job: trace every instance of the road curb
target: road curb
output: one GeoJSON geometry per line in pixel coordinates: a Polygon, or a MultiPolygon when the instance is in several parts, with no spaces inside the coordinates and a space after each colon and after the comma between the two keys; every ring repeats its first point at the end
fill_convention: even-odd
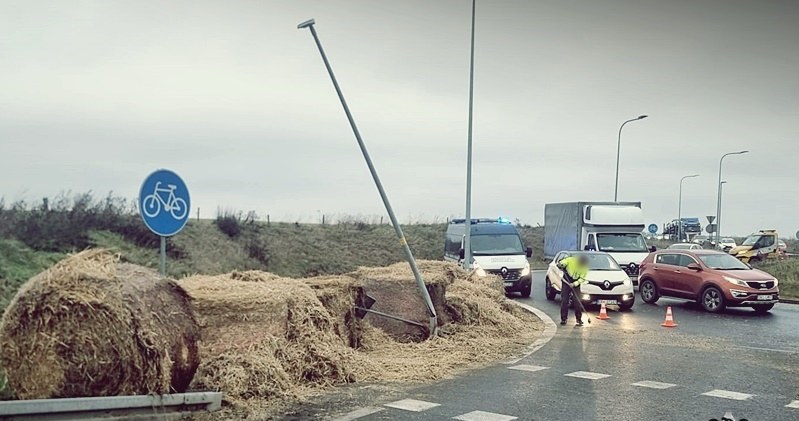
{"type": "Polygon", "coordinates": [[[541,319],[545,326],[544,330],[541,337],[525,348],[521,355],[513,359],[501,362],[506,365],[515,364],[537,351],[549,342],[554,336],[557,330],[557,325],[551,318],[542,311],[534,307],[514,300],[509,300],[514,304],[531,313],[541,319]]]}
{"type": "Polygon", "coordinates": [[[781,303],[790,304],[799,304],[799,299],[786,299],[783,298],[779,299],[780,304],[781,303]]]}

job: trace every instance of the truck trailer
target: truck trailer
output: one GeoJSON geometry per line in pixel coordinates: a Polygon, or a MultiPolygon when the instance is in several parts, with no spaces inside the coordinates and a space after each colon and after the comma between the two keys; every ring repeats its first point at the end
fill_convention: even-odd
{"type": "Polygon", "coordinates": [[[638,273],[641,261],[655,248],[649,248],[643,236],[644,221],[640,202],[570,202],[545,204],[545,223],[544,254],[547,259],[552,259],[559,251],[590,250],[603,251],[611,254],[627,273],[636,286],[638,282],[638,273]]]}

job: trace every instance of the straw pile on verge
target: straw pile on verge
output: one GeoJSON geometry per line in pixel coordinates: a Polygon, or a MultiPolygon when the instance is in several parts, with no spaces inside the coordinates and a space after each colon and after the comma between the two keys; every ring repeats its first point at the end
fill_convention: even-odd
{"type": "Polygon", "coordinates": [[[199,363],[197,344],[199,328],[189,306],[185,292],[174,282],[161,279],[150,270],[118,262],[117,256],[102,250],[91,250],[69,257],[25,283],[4,313],[0,330],[0,363],[6,372],[9,384],[18,398],[23,399],[181,392],[186,390],[199,363]]]}
{"type": "Polygon", "coordinates": [[[307,386],[324,386],[355,381],[353,370],[355,351],[349,344],[359,344],[361,336],[360,321],[350,315],[358,297],[351,289],[338,286],[334,288],[322,282],[313,288],[301,280],[277,277],[271,274],[257,272],[235,273],[216,276],[194,276],[179,281],[192,299],[192,305],[198,317],[203,333],[201,348],[202,363],[195,378],[194,387],[202,389],[223,390],[228,401],[235,402],[256,398],[283,398],[300,396],[307,386]],[[330,307],[323,306],[320,296],[330,307]]]}

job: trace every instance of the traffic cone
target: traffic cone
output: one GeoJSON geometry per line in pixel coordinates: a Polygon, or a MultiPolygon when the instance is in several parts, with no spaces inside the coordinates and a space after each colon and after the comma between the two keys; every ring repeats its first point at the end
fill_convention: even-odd
{"type": "Polygon", "coordinates": [[[675,327],[679,326],[674,322],[671,306],[668,306],[664,323],[661,324],[661,326],[666,327],[675,327]]]}
{"type": "Polygon", "coordinates": [[[597,319],[602,320],[607,320],[611,318],[608,316],[605,303],[602,303],[601,305],[600,312],[597,318],[597,319]]]}

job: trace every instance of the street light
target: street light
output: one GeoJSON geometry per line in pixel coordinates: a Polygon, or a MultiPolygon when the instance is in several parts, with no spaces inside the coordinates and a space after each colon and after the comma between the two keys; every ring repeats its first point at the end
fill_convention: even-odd
{"type": "Polygon", "coordinates": [[[747,149],[742,151],[734,152],[727,153],[721,156],[719,164],[718,189],[717,205],[716,220],[716,248],[719,248],[720,244],[721,212],[721,200],[722,178],[722,166],[724,158],[730,155],[736,155],[745,154],[749,152],[747,149]]]}
{"type": "Polygon", "coordinates": [[[683,176],[680,181],[679,195],[678,206],[678,220],[677,241],[680,242],[682,241],[682,226],[681,213],[682,191],[683,181],[688,178],[692,178],[700,176],[697,174],[683,176]]]}
{"type": "Polygon", "coordinates": [[[475,18],[476,0],[472,1],[471,30],[470,76],[469,85],[468,124],[467,157],[466,201],[465,220],[464,253],[463,267],[467,270],[470,268],[472,252],[471,251],[471,190],[472,168],[472,149],[473,105],[474,69],[474,51],[475,29],[475,18]]]}
{"type": "Polygon", "coordinates": [[[648,117],[648,115],[641,115],[636,118],[624,121],[620,127],[618,136],[617,155],[616,170],[615,183],[614,202],[618,202],[618,188],[619,172],[620,150],[621,135],[623,127],[630,122],[641,120],[648,117]]]}

